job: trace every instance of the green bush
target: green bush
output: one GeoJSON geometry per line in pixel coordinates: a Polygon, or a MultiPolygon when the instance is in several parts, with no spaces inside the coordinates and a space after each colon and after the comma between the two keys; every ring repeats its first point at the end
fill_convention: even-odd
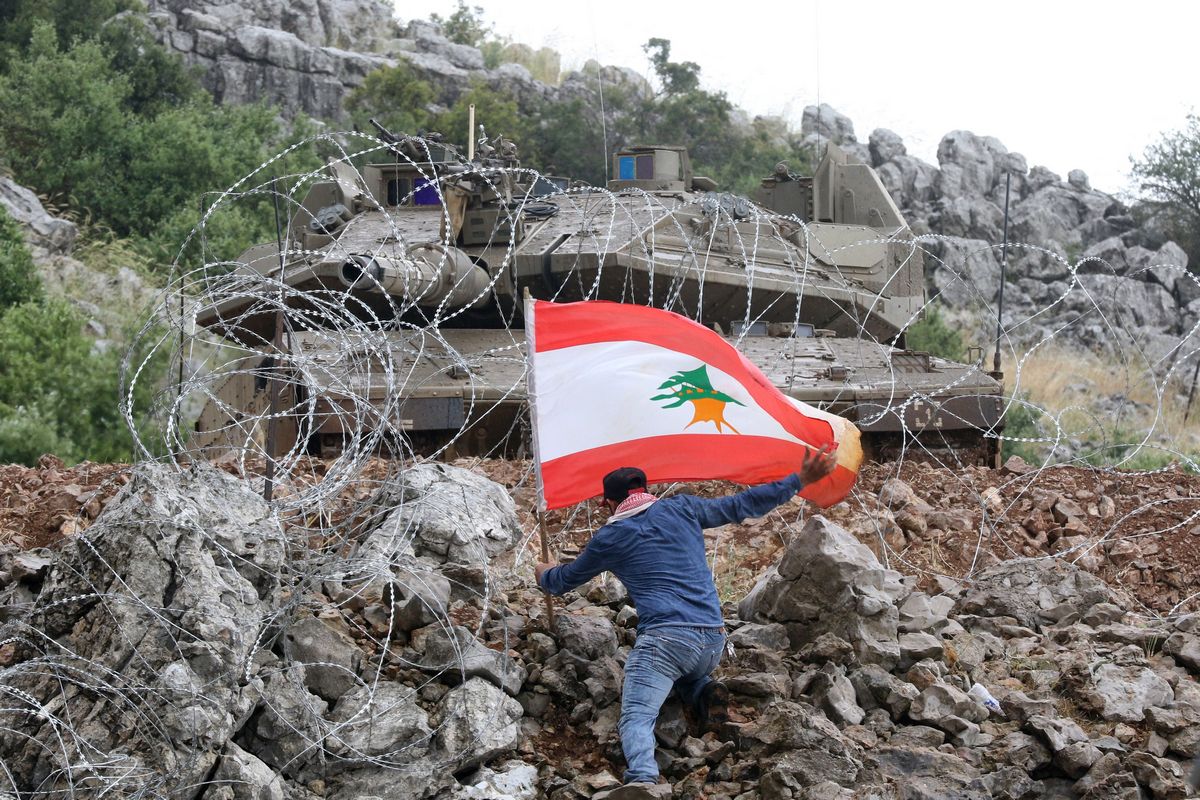
{"type": "Polygon", "coordinates": [[[373,117],[393,133],[415,135],[427,129],[431,121],[427,108],[433,100],[433,90],[429,83],[419,78],[405,60],[401,60],[394,66],[381,68],[373,71],[367,75],[362,85],[352,90],[345,100],[345,107],[353,124],[360,129],[372,134],[377,132],[368,122],[373,117]]]}
{"type": "Polygon", "coordinates": [[[8,307],[40,299],[42,295],[41,281],[29,251],[25,245],[21,230],[15,221],[0,206],[0,314],[8,307]]]}
{"type": "MultiPolygon", "coordinates": [[[[126,461],[131,456],[131,438],[125,421],[120,412],[120,386],[121,348],[111,346],[102,350],[83,332],[84,320],[67,302],[55,299],[40,302],[28,302],[8,309],[0,318],[0,463],[16,462],[32,465],[42,453],[52,452],[70,463],[85,459],[96,461],[126,461]]],[[[156,360],[144,374],[136,389],[135,408],[146,409],[162,381],[164,369],[161,360],[156,360]]]]}
{"type": "MultiPolygon", "coordinates": [[[[1015,438],[1041,438],[1047,436],[1039,422],[1044,413],[1030,404],[1028,392],[1021,392],[1010,398],[1003,420],[1004,424],[1003,436],[1015,438]]],[[[1011,441],[1007,438],[1002,443],[1001,452],[1003,460],[1015,455],[1031,463],[1040,461],[1039,453],[1044,448],[1045,442],[1033,442],[1011,441]]]]}
{"type": "Polygon", "coordinates": [[[922,318],[908,328],[905,339],[907,348],[913,350],[927,352],[935,356],[954,361],[961,361],[965,354],[965,347],[963,343],[961,333],[948,325],[937,308],[929,307],[925,312],[922,318]]]}

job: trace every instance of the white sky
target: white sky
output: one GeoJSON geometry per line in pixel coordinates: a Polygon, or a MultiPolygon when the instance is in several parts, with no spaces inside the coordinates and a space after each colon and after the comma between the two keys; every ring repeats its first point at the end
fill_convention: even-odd
{"type": "MultiPolygon", "coordinates": [[[[857,138],[864,142],[875,127],[891,128],[905,140],[909,153],[935,164],[937,143],[947,131],[963,129],[998,138],[1006,147],[1064,176],[1073,167],[1087,171],[1094,187],[1112,192],[1130,188],[1129,155],[1139,155],[1162,131],[1182,128],[1187,112],[1200,110],[1200,64],[1194,42],[1200,26],[1200,1],[1145,0],[1135,3],[1106,0],[1005,0],[993,3],[964,0],[853,0],[791,0],[787,2],[728,3],[547,0],[471,0],[500,35],[537,47],[551,46],[562,54],[565,68],[578,67],[590,58],[651,73],[641,46],[653,36],[672,41],[672,60],[699,62],[705,87],[725,91],[731,100],[753,114],[783,114],[798,126],[801,110],[819,98],[853,119],[857,138]]],[[[409,0],[397,3],[401,20],[453,13],[455,0],[409,0]]]]}

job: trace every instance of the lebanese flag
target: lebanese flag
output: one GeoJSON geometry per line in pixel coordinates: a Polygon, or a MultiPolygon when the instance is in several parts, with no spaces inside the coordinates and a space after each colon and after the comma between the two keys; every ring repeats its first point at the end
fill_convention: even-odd
{"type": "Polygon", "coordinates": [[[806,451],[836,442],[837,467],[831,475],[802,489],[800,495],[824,508],[841,501],[853,486],[862,458],[858,429],[846,419],[818,410],[783,394],[721,335],[681,315],[643,306],[594,300],[563,304],[526,299],[525,320],[530,366],[528,385],[539,486],[543,509],[562,508],[602,494],[602,477],[613,469],[630,465],[642,468],[651,483],[720,479],[752,485],[779,479],[799,469],[806,451]]]}

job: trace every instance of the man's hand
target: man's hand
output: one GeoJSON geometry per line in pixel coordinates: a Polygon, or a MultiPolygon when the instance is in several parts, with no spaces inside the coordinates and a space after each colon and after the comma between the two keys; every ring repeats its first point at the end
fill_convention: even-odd
{"type": "Polygon", "coordinates": [[[544,572],[557,565],[553,563],[537,563],[535,567],[535,578],[537,583],[541,586],[541,578],[544,572]]]}
{"type": "Polygon", "coordinates": [[[801,466],[797,473],[802,484],[807,486],[829,475],[834,469],[836,465],[836,445],[828,444],[817,450],[810,450],[805,453],[801,466]]]}

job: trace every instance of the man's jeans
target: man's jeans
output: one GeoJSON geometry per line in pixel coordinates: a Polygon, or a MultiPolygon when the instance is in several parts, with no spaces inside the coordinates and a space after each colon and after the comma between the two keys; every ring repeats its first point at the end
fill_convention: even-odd
{"type": "Polygon", "coordinates": [[[701,691],[710,681],[709,674],[717,667],[725,646],[725,637],[722,629],[685,626],[668,626],[652,629],[639,635],[626,661],[619,732],[627,764],[625,783],[657,781],[659,770],[654,756],[655,744],[654,729],[660,707],[674,687],[684,705],[695,707],[701,691]]]}

